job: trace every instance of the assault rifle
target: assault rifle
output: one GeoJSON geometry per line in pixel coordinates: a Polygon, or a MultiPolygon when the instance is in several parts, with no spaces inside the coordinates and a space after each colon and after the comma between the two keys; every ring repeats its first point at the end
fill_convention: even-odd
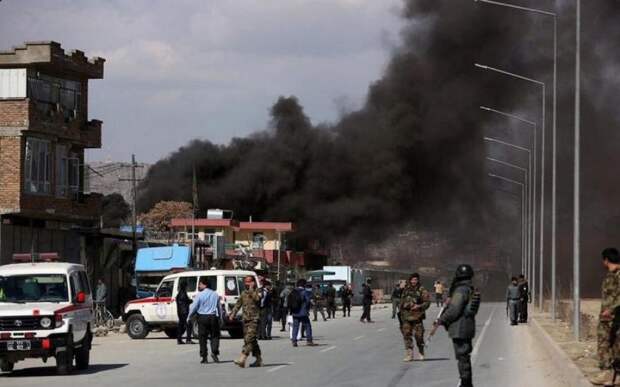
{"type": "Polygon", "coordinates": [[[432,338],[435,334],[440,325],[439,325],[438,321],[445,311],[445,310],[449,304],[450,300],[448,299],[442,306],[437,316],[429,333],[429,335],[427,339],[427,345],[429,344],[432,338]]]}

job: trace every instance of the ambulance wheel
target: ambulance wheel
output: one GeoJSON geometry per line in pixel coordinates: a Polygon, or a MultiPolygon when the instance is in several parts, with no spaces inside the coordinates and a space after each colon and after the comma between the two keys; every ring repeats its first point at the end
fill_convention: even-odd
{"type": "Polygon", "coordinates": [[[147,336],[149,332],[149,328],[144,319],[142,315],[138,314],[133,314],[128,318],[126,323],[128,335],[133,339],[143,339],[147,336]]]}
{"type": "Polygon", "coordinates": [[[75,350],[75,365],[77,370],[84,370],[88,369],[89,365],[91,342],[92,339],[90,335],[90,329],[87,334],[83,340],[81,347],[75,350]]]}
{"type": "Polygon", "coordinates": [[[14,363],[4,359],[3,359],[1,360],[0,361],[0,371],[5,372],[9,372],[13,371],[14,367],[14,363]]]}
{"type": "Polygon", "coordinates": [[[74,359],[72,343],[68,343],[65,351],[57,353],[56,358],[56,370],[58,375],[66,375],[71,373],[73,369],[73,361],[74,359]]]}
{"type": "Polygon", "coordinates": [[[164,332],[168,338],[174,339],[177,338],[177,332],[178,332],[177,328],[166,328],[165,327],[164,332]]]}
{"type": "Polygon", "coordinates": [[[231,338],[236,339],[243,338],[243,329],[238,328],[236,329],[232,329],[228,330],[228,332],[231,338]]]}

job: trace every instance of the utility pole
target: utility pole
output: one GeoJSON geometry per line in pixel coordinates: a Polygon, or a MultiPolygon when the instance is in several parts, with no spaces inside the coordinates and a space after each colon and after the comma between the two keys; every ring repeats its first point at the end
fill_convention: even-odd
{"type": "Polygon", "coordinates": [[[136,163],[135,154],[132,154],[131,167],[131,179],[124,179],[122,178],[118,181],[125,182],[132,182],[132,249],[134,257],[136,256],[137,252],[137,187],[137,182],[142,180],[136,178],[136,169],[144,167],[136,163]]]}
{"type": "Polygon", "coordinates": [[[580,83],[581,61],[580,54],[581,38],[580,40],[581,28],[581,1],[577,0],[576,9],[576,55],[575,78],[575,118],[574,139],[575,143],[574,148],[574,218],[573,263],[573,304],[574,314],[573,318],[574,332],[574,337],[578,342],[580,339],[580,243],[580,83]]]}

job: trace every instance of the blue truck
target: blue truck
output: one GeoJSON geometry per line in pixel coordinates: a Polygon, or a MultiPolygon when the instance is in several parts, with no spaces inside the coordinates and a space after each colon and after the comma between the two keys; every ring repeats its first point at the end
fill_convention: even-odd
{"type": "Polygon", "coordinates": [[[142,248],[138,250],[135,265],[136,295],[139,298],[153,297],[160,282],[165,276],[174,272],[191,268],[191,250],[189,246],[184,246],[176,244],[169,246],[142,248]]]}

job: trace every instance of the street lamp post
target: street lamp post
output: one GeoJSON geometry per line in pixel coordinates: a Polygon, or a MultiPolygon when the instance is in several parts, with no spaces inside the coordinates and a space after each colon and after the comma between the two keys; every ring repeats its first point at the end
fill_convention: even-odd
{"type": "Polygon", "coordinates": [[[521,227],[522,233],[522,267],[525,260],[525,237],[526,233],[525,226],[526,219],[525,200],[525,184],[493,173],[488,173],[488,176],[507,182],[517,185],[521,186],[521,215],[522,223],[521,227]]]}
{"type": "MultiPolygon", "coordinates": [[[[541,95],[542,93],[541,104],[542,115],[541,122],[541,154],[540,179],[541,183],[540,194],[540,205],[539,236],[540,240],[539,247],[539,307],[542,311],[543,306],[544,286],[544,225],[545,203],[545,191],[546,181],[545,177],[546,173],[545,164],[546,157],[545,153],[546,143],[546,105],[545,101],[546,91],[546,84],[540,81],[500,69],[475,63],[475,66],[482,69],[495,72],[504,75],[529,82],[541,87],[541,95]]],[[[536,189],[533,194],[536,195],[536,189]]]]}
{"type": "MultiPolygon", "coordinates": [[[[529,149],[491,137],[484,137],[485,141],[496,143],[505,146],[507,146],[520,151],[524,151],[528,153],[528,168],[529,172],[525,185],[526,190],[528,190],[530,186],[531,173],[532,169],[532,151],[529,149]]],[[[526,258],[523,273],[528,274],[531,267],[531,256],[529,253],[529,245],[527,244],[530,239],[526,237],[526,258]]],[[[530,204],[531,196],[528,200],[528,207],[532,205],[530,204]]],[[[526,223],[531,225],[531,219],[526,223]]]]}
{"type": "Polygon", "coordinates": [[[573,261],[573,279],[574,287],[573,301],[574,317],[573,315],[574,335],[576,340],[580,341],[580,236],[580,87],[581,81],[580,77],[581,67],[580,49],[581,43],[581,1],[577,0],[576,9],[576,55],[575,78],[575,123],[574,134],[575,138],[574,153],[574,201],[573,199],[574,211],[573,261]]]}
{"type": "MultiPolygon", "coordinates": [[[[537,289],[536,284],[535,246],[535,241],[536,227],[534,221],[537,215],[536,212],[535,198],[537,190],[537,132],[538,126],[536,123],[513,114],[508,113],[503,111],[484,106],[480,106],[480,109],[500,115],[530,125],[533,130],[533,168],[529,170],[529,188],[528,192],[529,198],[530,222],[529,221],[531,242],[530,247],[531,248],[530,255],[531,262],[530,271],[527,275],[532,282],[532,299],[536,300],[537,289]],[[533,179],[533,185],[531,183],[533,179]]],[[[538,284],[541,288],[540,290],[542,293],[542,281],[538,284]]],[[[510,164],[510,166],[517,167],[511,164],[510,164]]]]}
{"type": "MultiPolygon", "coordinates": [[[[556,211],[557,173],[557,89],[558,40],[557,23],[558,16],[556,13],[533,8],[525,7],[494,0],[475,0],[473,1],[515,9],[520,11],[552,17],[554,25],[553,34],[553,103],[552,168],[552,205],[551,268],[551,316],[554,321],[556,317],[556,227],[557,215],[556,211]]],[[[580,1],[578,0],[577,7],[577,27],[579,36],[580,12],[580,1]]],[[[543,229],[541,220],[541,270],[542,268],[542,241],[543,229]]],[[[576,72],[579,72],[579,62],[576,67],[576,72]]],[[[545,216],[541,208],[541,218],[545,216]]],[[[576,121],[576,133],[578,130],[578,125],[576,121]]],[[[576,293],[580,291],[574,286],[576,293]]],[[[577,37],[577,42],[579,47],[579,37],[577,37]]],[[[577,49],[577,57],[579,54],[579,49],[577,49]]],[[[542,304],[542,291],[541,293],[541,306],[542,304]]],[[[578,104],[576,96],[576,106],[578,104]]],[[[577,281],[574,285],[579,285],[577,281]]],[[[544,154],[544,145],[543,147],[543,156],[544,154]]],[[[576,164],[579,162],[577,158],[576,164]]],[[[576,147],[578,146],[576,141],[576,147]]]]}

